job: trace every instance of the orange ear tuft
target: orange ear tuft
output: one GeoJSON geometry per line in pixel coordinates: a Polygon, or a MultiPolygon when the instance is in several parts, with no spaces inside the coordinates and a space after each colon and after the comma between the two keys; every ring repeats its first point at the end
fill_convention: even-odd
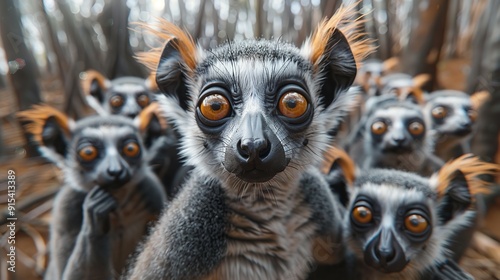
{"type": "Polygon", "coordinates": [[[478,157],[471,154],[466,154],[454,160],[447,162],[440,170],[437,175],[437,186],[436,190],[438,194],[438,197],[442,197],[446,192],[448,186],[453,178],[453,174],[458,170],[462,172],[466,178],[469,190],[472,195],[480,193],[489,193],[489,183],[483,180],[478,176],[487,175],[498,175],[500,172],[500,165],[481,161],[478,157]]]}
{"type": "Polygon", "coordinates": [[[484,90],[485,91],[474,92],[476,93],[472,94],[470,98],[473,109],[477,110],[490,98],[490,94],[488,91],[484,90]]]}
{"type": "Polygon", "coordinates": [[[151,34],[164,45],[160,48],[154,48],[147,52],[143,52],[136,55],[136,58],[153,72],[152,75],[156,76],[156,70],[160,61],[163,49],[164,46],[174,38],[178,40],[173,40],[174,48],[178,50],[184,62],[189,69],[194,70],[197,64],[196,57],[196,46],[190,34],[172,23],[162,18],[157,18],[159,23],[156,28],[144,23],[135,23],[139,26],[145,29],[147,33],[151,34]]]}
{"type": "Polygon", "coordinates": [[[356,166],[354,162],[345,151],[336,147],[332,146],[325,154],[323,163],[321,169],[321,173],[328,174],[333,164],[336,162],[339,164],[343,171],[344,177],[349,185],[352,185],[355,179],[356,166]]]}
{"type": "Polygon", "coordinates": [[[393,71],[400,62],[400,59],[397,57],[393,57],[389,58],[384,61],[383,62],[383,67],[384,71],[393,71]]]}
{"type": "Polygon", "coordinates": [[[104,90],[108,89],[110,85],[110,84],[109,80],[100,73],[97,71],[93,70],[89,70],[84,72],[83,78],[82,76],[81,86],[83,91],[85,95],[90,95],[92,80],[96,80],[99,86],[100,87],[104,90]]]}
{"type": "Polygon", "coordinates": [[[71,120],[63,113],[54,108],[47,105],[34,105],[32,108],[18,113],[16,115],[19,120],[23,122],[28,122],[24,126],[26,131],[34,136],[34,140],[38,142],[39,144],[43,144],[42,134],[44,126],[49,118],[53,118],[57,123],[64,133],[68,136],[71,134],[71,120]]]}
{"type": "Polygon", "coordinates": [[[151,73],[146,79],[145,83],[147,88],[151,91],[155,92],[159,90],[158,86],[156,82],[156,80],[155,73],[151,73]]]}
{"type": "Polygon", "coordinates": [[[156,102],[153,102],[141,111],[141,113],[136,117],[137,123],[138,121],[137,126],[140,132],[143,133],[145,132],[147,128],[150,123],[153,116],[156,116],[160,123],[162,130],[164,130],[168,128],[168,124],[165,117],[163,117],[163,113],[162,113],[160,105],[156,102]]]}
{"type": "Polygon", "coordinates": [[[422,88],[423,85],[431,80],[431,76],[428,74],[419,74],[412,78],[415,87],[422,88]]]}
{"type": "Polygon", "coordinates": [[[336,29],[340,30],[347,40],[355,59],[357,68],[359,69],[363,60],[372,52],[374,51],[373,40],[367,39],[365,33],[361,32],[361,28],[365,21],[362,16],[355,17],[357,13],[356,9],[358,1],[347,6],[341,5],[335,14],[328,20],[321,21],[310,39],[311,51],[310,59],[313,65],[317,65],[320,61],[324,53],[328,52],[327,48],[329,39],[336,29]]]}

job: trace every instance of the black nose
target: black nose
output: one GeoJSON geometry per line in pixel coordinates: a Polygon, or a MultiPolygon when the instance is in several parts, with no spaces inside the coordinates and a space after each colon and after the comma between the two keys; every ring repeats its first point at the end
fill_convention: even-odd
{"type": "Polygon", "coordinates": [[[268,156],[271,150],[271,143],[267,139],[263,138],[247,138],[239,141],[237,145],[237,148],[239,155],[248,161],[252,161],[257,158],[263,159],[268,156]]]}
{"type": "Polygon", "coordinates": [[[394,260],[396,254],[395,253],[394,249],[391,247],[382,247],[382,249],[379,245],[379,247],[375,249],[375,253],[380,262],[382,266],[385,266],[394,260]]]}
{"type": "Polygon", "coordinates": [[[466,130],[467,130],[471,129],[472,125],[472,123],[470,122],[465,122],[460,124],[461,129],[466,130]]]}
{"type": "Polygon", "coordinates": [[[124,169],[119,166],[109,166],[107,170],[108,175],[116,179],[120,178],[124,172],[124,169]]]}
{"type": "Polygon", "coordinates": [[[132,113],[131,114],[127,114],[127,117],[130,118],[134,119],[137,115],[138,114],[132,113]]]}
{"type": "Polygon", "coordinates": [[[392,138],[394,142],[397,146],[400,146],[406,141],[406,137],[403,135],[399,135],[401,136],[395,136],[392,138]]]}

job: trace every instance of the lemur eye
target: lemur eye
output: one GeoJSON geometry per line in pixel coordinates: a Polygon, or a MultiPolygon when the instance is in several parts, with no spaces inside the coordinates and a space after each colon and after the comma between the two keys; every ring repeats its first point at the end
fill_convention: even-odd
{"type": "Polygon", "coordinates": [[[230,105],[228,100],[223,95],[217,94],[212,94],[214,95],[209,95],[204,98],[200,106],[200,110],[203,116],[209,120],[213,121],[217,121],[227,117],[230,112],[230,105]]]}
{"type": "Polygon", "coordinates": [[[427,221],[423,216],[416,214],[411,214],[405,218],[405,228],[409,231],[413,233],[421,233],[425,231],[427,229],[429,225],[427,221]]]}
{"type": "Polygon", "coordinates": [[[372,133],[376,135],[380,135],[386,132],[387,128],[387,125],[383,122],[381,121],[377,121],[371,125],[371,129],[372,133]]]}
{"type": "Polygon", "coordinates": [[[357,206],[359,207],[355,207],[352,212],[352,216],[354,219],[356,221],[362,224],[364,224],[368,223],[372,221],[372,213],[370,209],[368,207],[364,206],[357,206]]]}
{"type": "Polygon", "coordinates": [[[140,151],[140,149],[139,145],[135,142],[128,142],[123,148],[123,154],[128,157],[134,157],[138,155],[140,151]]]}
{"type": "Polygon", "coordinates": [[[476,122],[475,121],[477,117],[477,111],[473,109],[469,109],[467,112],[468,115],[472,122],[476,122]]]}
{"type": "Polygon", "coordinates": [[[149,106],[150,101],[149,97],[145,94],[142,94],[137,97],[137,102],[139,105],[139,106],[143,108],[147,106],[148,104],[149,106]]]}
{"type": "Polygon", "coordinates": [[[124,102],[123,97],[119,95],[115,95],[110,98],[110,102],[109,100],[111,106],[117,108],[122,106],[124,102]]]}
{"type": "Polygon", "coordinates": [[[409,131],[412,135],[418,136],[416,135],[421,135],[424,131],[424,125],[421,123],[416,121],[411,123],[410,124],[408,127],[409,131]]]}
{"type": "Polygon", "coordinates": [[[97,157],[98,153],[97,148],[91,145],[89,145],[80,149],[78,152],[79,157],[84,161],[91,161],[95,159],[97,157]]]}
{"type": "Polygon", "coordinates": [[[437,119],[442,119],[447,116],[447,111],[445,107],[441,106],[436,106],[438,107],[433,108],[431,112],[432,116],[437,119]]]}
{"type": "Polygon", "coordinates": [[[296,92],[288,92],[281,97],[279,101],[279,106],[278,106],[280,113],[286,117],[291,118],[297,118],[303,115],[307,110],[308,102],[304,96],[296,92]]]}

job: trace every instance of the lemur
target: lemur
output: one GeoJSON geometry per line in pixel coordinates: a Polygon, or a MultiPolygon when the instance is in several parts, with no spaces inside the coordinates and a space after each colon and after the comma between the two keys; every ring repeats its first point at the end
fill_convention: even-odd
{"type": "Polygon", "coordinates": [[[403,73],[391,73],[381,78],[380,83],[380,95],[392,94],[396,96],[401,100],[409,100],[418,104],[423,104],[425,100],[425,94],[422,88],[430,79],[430,76],[427,74],[420,74],[413,77],[407,74],[403,73]]]}
{"type": "Polygon", "coordinates": [[[414,172],[425,176],[430,175],[445,163],[432,154],[432,145],[433,139],[426,125],[423,113],[420,106],[409,101],[401,101],[391,95],[383,95],[371,98],[366,102],[366,109],[356,129],[352,131],[346,149],[359,167],[364,169],[377,168],[390,168],[414,172]]]}
{"type": "MultiPolygon", "coordinates": [[[[87,102],[98,114],[103,116],[112,115],[121,115],[134,119],[145,108],[150,104],[156,100],[155,93],[159,92],[153,74],[146,79],[135,77],[122,77],[112,80],[108,79],[100,73],[94,70],[89,70],[84,73],[81,85],[86,97],[87,102]]],[[[189,168],[184,167],[178,154],[178,139],[179,135],[165,124],[161,125],[163,126],[152,129],[157,136],[154,145],[158,147],[156,156],[152,156],[150,160],[151,165],[165,187],[169,197],[173,198],[178,191],[179,185],[189,170],[189,168]]]]}
{"type": "Polygon", "coordinates": [[[430,130],[434,132],[434,151],[437,156],[444,160],[448,160],[465,153],[470,152],[470,148],[469,143],[477,116],[477,112],[480,106],[489,97],[486,91],[476,93],[470,96],[464,92],[453,90],[439,90],[430,93],[427,98],[424,107],[424,113],[430,130]]]}
{"type": "Polygon", "coordinates": [[[107,79],[104,75],[94,70],[88,70],[82,74],[82,89],[86,97],[87,102],[91,108],[95,110],[100,115],[105,115],[116,114],[126,116],[133,119],[146,107],[155,99],[153,93],[157,91],[157,86],[151,78],[145,79],[137,77],[122,77],[112,80],[107,79]]]}
{"type": "Polygon", "coordinates": [[[393,57],[384,61],[377,59],[368,59],[364,61],[356,76],[356,84],[360,85],[363,89],[364,93],[368,96],[375,96],[380,95],[381,79],[391,71],[399,62],[398,58],[393,57]]]}
{"type": "MultiPolygon", "coordinates": [[[[461,232],[473,225],[475,213],[473,200],[476,193],[488,192],[488,183],[481,180],[479,176],[499,174],[500,165],[482,162],[478,158],[468,154],[446,164],[429,178],[403,171],[383,169],[357,170],[348,156],[326,159],[322,172],[330,176],[332,163],[338,161],[347,180],[344,186],[349,197],[344,218],[344,239],[347,243],[346,258],[340,265],[318,268],[308,279],[325,279],[329,275],[344,279],[471,279],[454,261],[456,253],[461,253],[468,245],[468,240],[457,240],[456,232],[461,232]]],[[[338,190],[332,190],[338,194],[338,190]]]]}
{"type": "Polygon", "coordinates": [[[351,197],[344,221],[345,228],[344,237],[357,264],[352,272],[360,279],[429,279],[438,275],[438,279],[470,279],[470,276],[453,274],[457,269],[450,264],[458,247],[466,247],[468,243],[464,244],[457,243],[455,233],[469,227],[473,222],[475,211],[473,207],[473,198],[476,193],[487,191],[487,183],[481,180],[479,176],[497,174],[500,170],[499,165],[482,162],[469,153],[452,162],[448,162],[440,171],[427,178],[411,173],[394,170],[375,169],[363,171],[356,179],[350,193],[351,197]]]}
{"type": "Polygon", "coordinates": [[[140,253],[129,275],[129,279],[304,279],[314,261],[314,246],[324,237],[339,247],[327,256],[332,262],[341,252],[341,218],[340,203],[336,202],[318,168],[322,155],[331,141],[328,132],[336,128],[347,113],[354,98],[353,94],[347,92],[355,77],[358,61],[372,49],[355,31],[360,21],[349,20],[355,11],[354,6],[340,8],[332,18],[321,22],[312,36],[299,48],[285,42],[265,39],[228,42],[209,51],[196,47],[190,36],[174,25],[164,21],[156,34],[168,40],[164,48],[143,59],[153,63],[158,87],[168,95],[160,100],[168,119],[172,120],[182,134],[182,150],[189,164],[195,167],[180,193],[164,213],[147,242],[139,249],[140,253]]]}
{"type": "Polygon", "coordinates": [[[27,122],[26,129],[32,134],[39,145],[42,155],[59,166],[64,173],[64,184],[55,198],[50,229],[50,261],[45,276],[46,280],[69,279],[116,279],[124,268],[127,260],[145,234],[151,221],[156,220],[166,200],[166,196],[162,185],[150,169],[145,160],[147,152],[143,138],[153,122],[158,121],[151,106],[146,109],[134,120],[119,116],[91,116],[75,122],[62,113],[46,105],[40,105],[18,114],[20,119],[27,122]]]}

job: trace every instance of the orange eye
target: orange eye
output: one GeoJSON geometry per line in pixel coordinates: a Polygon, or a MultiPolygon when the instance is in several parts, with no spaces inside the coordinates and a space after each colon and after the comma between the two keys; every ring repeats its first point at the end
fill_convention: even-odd
{"type": "Polygon", "coordinates": [[[149,106],[150,101],[149,97],[145,94],[142,94],[137,97],[137,102],[139,105],[139,106],[143,108],[147,106],[148,104],[149,106]]]}
{"type": "Polygon", "coordinates": [[[424,125],[421,123],[416,121],[414,122],[413,122],[408,126],[409,132],[413,135],[418,136],[416,135],[421,135],[424,131],[424,125]]]}
{"type": "Polygon", "coordinates": [[[90,145],[88,146],[86,146],[79,150],[78,154],[80,158],[84,161],[91,161],[95,159],[97,157],[98,153],[97,149],[94,146],[90,145]]]}
{"type": "Polygon", "coordinates": [[[111,106],[117,108],[122,106],[124,102],[123,97],[118,95],[115,95],[110,98],[110,102],[109,100],[111,106]]]}
{"type": "Polygon", "coordinates": [[[405,228],[411,232],[414,233],[421,233],[425,231],[428,227],[429,225],[427,221],[423,216],[416,214],[411,214],[405,218],[405,228]]]}
{"type": "Polygon", "coordinates": [[[447,116],[447,111],[445,107],[441,106],[436,106],[438,107],[433,108],[431,112],[432,116],[437,119],[442,119],[447,116]]]}
{"type": "Polygon", "coordinates": [[[278,107],[281,114],[287,117],[292,118],[297,118],[301,116],[306,112],[308,104],[306,98],[302,95],[296,92],[288,92],[281,97],[279,101],[279,105],[278,107]]]}
{"type": "Polygon", "coordinates": [[[357,206],[359,207],[355,207],[352,212],[352,216],[354,219],[356,221],[360,223],[365,224],[371,222],[372,218],[372,213],[371,211],[368,207],[364,206],[357,206]]]}
{"type": "Polygon", "coordinates": [[[373,134],[380,135],[386,132],[387,130],[387,126],[384,122],[380,121],[377,121],[371,125],[371,130],[373,134]]]}
{"type": "Polygon", "coordinates": [[[222,95],[218,94],[214,94],[205,97],[202,102],[200,106],[200,110],[202,115],[209,120],[213,121],[217,121],[222,119],[226,117],[230,112],[230,105],[228,100],[222,95]]]}
{"type": "Polygon", "coordinates": [[[139,145],[135,142],[128,142],[123,148],[123,154],[128,157],[134,157],[138,155],[140,151],[140,149],[139,145]]]}
{"type": "Polygon", "coordinates": [[[472,122],[476,122],[475,121],[477,118],[477,111],[473,109],[469,109],[467,113],[472,122]]]}

